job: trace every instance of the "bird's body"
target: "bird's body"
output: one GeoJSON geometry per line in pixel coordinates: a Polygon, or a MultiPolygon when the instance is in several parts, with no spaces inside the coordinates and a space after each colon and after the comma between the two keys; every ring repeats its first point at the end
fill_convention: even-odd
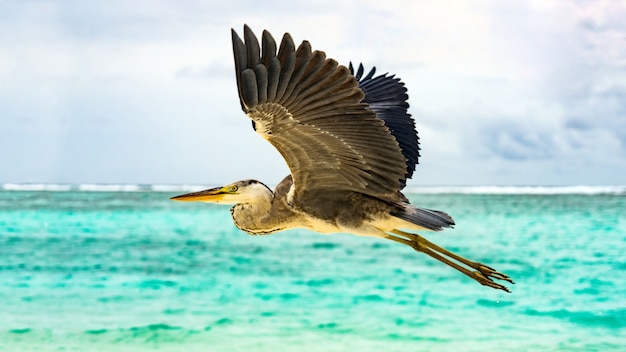
{"type": "Polygon", "coordinates": [[[237,83],[242,108],[251,120],[254,130],[277,148],[288,164],[291,174],[281,181],[273,192],[261,182],[254,180],[239,181],[229,185],[175,197],[175,200],[234,204],[231,213],[236,226],[252,235],[262,235],[293,228],[302,228],[326,234],[343,233],[384,238],[408,245],[459,270],[484,285],[509,291],[503,285],[493,282],[491,277],[512,282],[507,276],[479,263],[470,261],[429,242],[411,231],[425,230],[438,231],[455,224],[452,218],[444,212],[414,207],[401,192],[414,171],[419,158],[419,143],[413,120],[407,112],[408,107],[406,89],[399,79],[385,74],[374,77],[375,68],[363,77],[363,65],[357,70],[339,65],[320,51],[313,51],[306,41],[296,48],[289,34],[285,34],[277,52],[276,42],[267,31],[263,31],[262,48],[250,28],[244,26],[244,43],[233,30],[233,46],[237,83]]]}
{"type": "Polygon", "coordinates": [[[274,192],[261,183],[255,180],[244,180],[234,184],[239,190],[243,187],[249,187],[256,196],[245,203],[238,203],[230,209],[236,226],[242,230],[252,235],[262,235],[293,228],[303,228],[324,234],[339,233],[351,233],[364,236],[385,237],[387,232],[397,229],[428,230],[422,226],[409,222],[391,214],[398,211],[411,212],[433,212],[432,216],[436,219],[436,213],[440,217],[439,221],[443,224],[452,219],[445,214],[434,211],[414,208],[407,201],[401,205],[394,205],[382,203],[373,197],[357,193],[330,194],[326,197],[320,197],[316,199],[323,206],[319,207],[311,204],[299,207],[289,203],[288,194],[293,184],[291,176],[287,176],[277,186],[274,192]]]}

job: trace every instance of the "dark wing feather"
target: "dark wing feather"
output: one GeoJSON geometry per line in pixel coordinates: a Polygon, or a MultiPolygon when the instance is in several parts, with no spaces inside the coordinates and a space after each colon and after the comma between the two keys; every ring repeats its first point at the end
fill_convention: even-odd
{"type": "Polygon", "coordinates": [[[291,171],[294,183],[291,202],[302,205],[322,192],[351,191],[358,192],[396,203],[403,199],[398,190],[406,175],[406,164],[397,141],[381,119],[363,102],[364,94],[358,87],[358,82],[346,67],[338,65],[336,61],[327,58],[324,52],[311,50],[310,44],[306,40],[296,49],[290,34],[285,34],[276,55],[276,42],[266,30],[262,38],[263,48],[258,48],[258,41],[248,26],[244,26],[244,42],[233,29],[232,36],[239,95],[243,111],[253,120],[256,132],[272,143],[285,159],[291,171]]]}
{"type": "MultiPolygon", "coordinates": [[[[409,106],[408,101],[407,89],[401,81],[393,75],[389,76],[385,74],[373,77],[377,68],[373,67],[366,76],[362,78],[364,71],[364,66],[360,63],[355,76],[359,82],[359,87],[365,94],[364,102],[375,112],[377,117],[383,120],[391,132],[398,142],[403,155],[406,159],[406,172],[405,179],[401,180],[401,190],[406,184],[406,179],[411,178],[413,174],[420,155],[419,138],[416,130],[414,121],[407,111],[409,106]]],[[[351,73],[355,73],[351,62],[349,66],[351,73]]]]}

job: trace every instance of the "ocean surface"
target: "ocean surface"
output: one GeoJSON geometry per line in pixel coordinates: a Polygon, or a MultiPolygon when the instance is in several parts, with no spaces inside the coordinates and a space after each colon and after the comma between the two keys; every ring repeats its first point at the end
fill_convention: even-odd
{"type": "Polygon", "coordinates": [[[407,195],[415,205],[447,211],[456,219],[457,227],[438,233],[424,233],[425,237],[472,260],[482,262],[510,275],[516,281],[511,294],[482,286],[441,263],[394,242],[339,234],[327,236],[297,230],[253,238],[233,226],[228,206],[171,202],[169,197],[197,188],[192,186],[12,185],[0,185],[0,351],[489,351],[626,351],[626,187],[537,187],[414,188],[407,195]]]}

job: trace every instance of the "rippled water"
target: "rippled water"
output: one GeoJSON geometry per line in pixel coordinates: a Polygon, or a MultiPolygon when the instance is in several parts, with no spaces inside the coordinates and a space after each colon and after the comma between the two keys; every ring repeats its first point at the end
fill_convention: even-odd
{"type": "Polygon", "coordinates": [[[0,200],[0,351],[54,350],[82,350],[264,351],[290,350],[307,351],[508,350],[619,351],[626,346],[626,225],[626,196],[618,194],[487,195],[483,194],[409,194],[415,204],[448,211],[457,221],[456,229],[426,235],[430,240],[471,259],[483,262],[511,275],[516,281],[510,294],[483,287],[442,264],[397,243],[345,235],[322,236],[305,231],[292,231],[270,236],[251,237],[233,227],[228,207],[204,204],[183,204],[169,201],[169,192],[89,192],[71,190],[63,191],[2,191],[0,200]]]}

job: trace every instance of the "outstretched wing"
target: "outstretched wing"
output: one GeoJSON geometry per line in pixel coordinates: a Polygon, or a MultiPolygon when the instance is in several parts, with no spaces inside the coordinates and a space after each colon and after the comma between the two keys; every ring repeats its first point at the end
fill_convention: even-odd
{"type": "Polygon", "coordinates": [[[420,155],[419,138],[416,130],[414,121],[408,113],[408,101],[407,89],[401,81],[393,75],[389,76],[385,74],[374,77],[377,68],[373,67],[363,78],[364,68],[360,63],[356,75],[351,62],[349,66],[350,71],[356,78],[359,82],[359,87],[365,94],[363,101],[369,105],[369,108],[375,112],[377,117],[383,120],[393,136],[395,137],[406,160],[406,172],[405,179],[401,180],[400,189],[404,188],[406,184],[406,179],[411,178],[414,171],[420,155]]]}
{"type": "Polygon", "coordinates": [[[363,102],[364,94],[358,87],[358,82],[346,67],[338,65],[335,60],[327,59],[323,51],[312,51],[309,43],[305,40],[297,49],[289,33],[283,36],[278,53],[276,42],[267,31],[263,32],[262,47],[248,26],[244,26],[244,43],[233,29],[232,36],[237,82],[242,109],[252,120],[257,132],[276,147],[287,162],[293,178],[292,201],[297,202],[321,192],[354,191],[390,201],[397,201],[399,186],[406,175],[406,163],[398,143],[382,120],[363,102]]]}

